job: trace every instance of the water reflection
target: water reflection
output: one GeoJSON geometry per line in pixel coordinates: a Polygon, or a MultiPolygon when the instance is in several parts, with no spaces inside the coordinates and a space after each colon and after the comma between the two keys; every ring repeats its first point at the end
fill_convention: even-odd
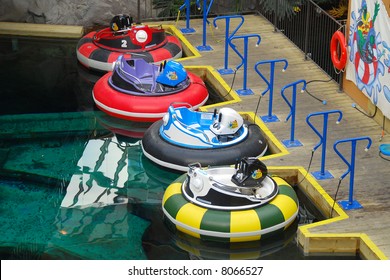
{"type": "Polygon", "coordinates": [[[122,119],[113,117],[102,112],[96,112],[95,113],[97,120],[101,126],[109,130],[115,134],[118,138],[123,139],[123,142],[142,139],[145,132],[149,127],[153,123],[143,122],[135,122],[122,119]]]}
{"type": "Polygon", "coordinates": [[[271,238],[259,241],[235,243],[224,243],[208,241],[204,241],[175,230],[172,225],[165,219],[152,222],[143,235],[143,246],[149,259],[163,259],[168,257],[170,259],[214,260],[233,259],[263,259],[269,257],[271,258],[276,255],[278,251],[282,251],[282,259],[289,258],[296,253],[297,247],[295,241],[295,235],[298,224],[298,219],[284,232],[271,238]],[[291,252],[286,254],[286,248],[291,252]],[[296,249],[290,250],[292,248],[296,249]]]}
{"type": "Polygon", "coordinates": [[[72,251],[72,255],[77,255],[82,258],[93,259],[147,259],[142,247],[142,236],[146,229],[150,225],[150,221],[132,212],[132,205],[140,204],[160,207],[162,195],[166,187],[164,180],[170,181],[169,177],[175,178],[177,174],[161,177],[149,177],[143,165],[144,161],[139,141],[130,141],[126,142],[116,135],[100,139],[91,139],[85,147],[84,152],[77,165],[79,172],[73,175],[69,183],[56,220],[57,233],[53,243],[58,251],[72,251]]]}
{"type": "MultiPolygon", "coordinates": [[[[23,182],[24,200],[30,201],[23,208],[19,208],[20,199],[12,196],[6,196],[8,206],[7,215],[18,224],[11,233],[8,228],[3,238],[13,251],[3,258],[54,259],[219,259],[242,258],[250,259],[261,258],[283,248],[294,239],[296,226],[289,236],[283,236],[279,239],[262,243],[222,244],[201,241],[172,230],[164,219],[161,209],[161,200],[166,187],[180,175],[155,165],[143,156],[139,140],[121,135],[116,135],[108,131],[100,131],[99,136],[84,142],[83,151],[73,169],[73,174],[67,179],[67,173],[59,174],[57,183],[62,182],[59,191],[51,186],[35,185],[27,180],[23,182]],[[35,219],[42,209],[46,209],[40,220],[35,219]],[[28,241],[25,236],[35,236],[28,241]],[[31,214],[26,216],[23,211],[27,211],[31,214]]],[[[22,170],[23,164],[11,163],[13,159],[9,158],[5,166],[19,167],[8,171],[7,175],[25,173],[34,174],[35,178],[44,176],[43,171],[50,175],[55,170],[62,170],[59,162],[55,160],[58,149],[52,145],[36,146],[36,141],[32,141],[31,145],[41,148],[39,152],[52,161],[46,161],[43,168],[22,170]]],[[[67,166],[80,146],[79,141],[73,141],[73,145],[62,145],[63,153],[69,157],[68,162],[62,162],[67,166]]],[[[24,159],[31,158],[29,154],[34,148],[25,150],[24,159]]],[[[15,188],[20,191],[20,185],[15,188]]]]}
{"type": "Polygon", "coordinates": [[[65,196],[61,204],[61,207],[73,208],[100,207],[119,204],[136,203],[159,204],[167,184],[176,178],[179,174],[163,170],[153,165],[143,156],[140,141],[132,139],[124,143],[123,137],[115,136],[98,139],[93,139],[89,140],[77,165],[78,172],[73,175],[67,188],[65,196]]]}

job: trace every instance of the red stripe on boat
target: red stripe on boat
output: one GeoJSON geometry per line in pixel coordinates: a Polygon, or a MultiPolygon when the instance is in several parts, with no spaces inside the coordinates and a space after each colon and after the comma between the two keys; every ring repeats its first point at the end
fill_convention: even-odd
{"type": "Polygon", "coordinates": [[[84,43],[86,44],[82,44],[78,50],[83,56],[89,58],[91,56],[92,52],[98,49],[99,49],[95,44],[91,43],[84,43]]]}
{"type": "Polygon", "coordinates": [[[167,37],[167,41],[175,44],[181,47],[181,44],[178,38],[172,35],[168,36],[167,37]]]}
{"type": "Polygon", "coordinates": [[[109,55],[108,59],[107,60],[108,63],[112,63],[116,61],[117,59],[122,53],[116,52],[111,52],[109,55]]]}
{"type": "Polygon", "coordinates": [[[96,33],[96,31],[93,31],[89,33],[82,37],[85,38],[91,38],[92,39],[96,33]]]}
{"type": "Polygon", "coordinates": [[[170,51],[164,48],[159,48],[161,49],[157,49],[149,53],[153,57],[153,61],[155,62],[162,61],[167,59],[172,58],[172,55],[170,51]]]}

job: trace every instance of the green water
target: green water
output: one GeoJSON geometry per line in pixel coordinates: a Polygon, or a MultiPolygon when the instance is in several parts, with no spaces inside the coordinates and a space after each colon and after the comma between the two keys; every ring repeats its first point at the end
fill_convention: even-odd
{"type": "Polygon", "coordinates": [[[142,247],[142,236],[151,225],[151,220],[147,217],[152,212],[159,211],[164,190],[179,174],[161,169],[144,158],[138,140],[115,135],[107,129],[95,128],[95,136],[92,131],[85,134],[95,138],[88,138],[80,136],[56,137],[56,132],[49,138],[33,138],[17,137],[1,141],[2,162],[0,186],[1,208],[0,226],[2,234],[0,238],[2,258],[53,259],[148,259],[142,247]],[[147,210],[137,213],[140,207],[147,210]]]}
{"type": "MultiPolygon", "coordinates": [[[[0,187],[1,207],[0,227],[2,234],[0,238],[2,259],[168,259],[186,259],[192,255],[183,248],[192,248],[203,245],[199,241],[173,233],[164,222],[161,207],[161,201],[165,188],[181,174],[158,167],[144,157],[138,140],[114,134],[110,131],[98,126],[94,130],[84,134],[90,137],[75,136],[57,137],[55,132],[50,138],[18,136],[2,141],[1,148],[3,152],[0,187]]],[[[220,254],[216,251],[207,252],[208,256],[229,255],[225,247],[220,254]]],[[[250,248],[251,254],[259,255],[259,247],[250,248]]],[[[243,250],[250,250],[245,245],[243,250]]]]}
{"type": "MultiPolygon", "coordinates": [[[[115,260],[124,259],[219,259],[241,258],[248,259],[311,259],[302,255],[295,241],[295,235],[298,221],[282,235],[265,242],[249,242],[241,244],[221,244],[201,241],[171,230],[171,226],[164,221],[161,205],[161,200],[166,187],[182,174],[159,167],[144,157],[138,139],[114,133],[106,128],[109,122],[112,129],[114,124],[119,124],[123,132],[123,123],[98,112],[89,114],[83,113],[69,113],[69,117],[64,117],[66,123],[59,122],[55,114],[43,114],[29,115],[30,123],[23,130],[19,122],[25,119],[26,115],[15,115],[12,123],[9,116],[0,117],[4,126],[7,120],[22,133],[2,133],[0,148],[1,162],[0,196],[1,200],[0,209],[0,251],[1,259],[71,259],[115,260]],[[42,128],[42,124],[48,125],[47,133],[38,133],[42,128]],[[70,124],[70,116],[73,117],[74,124],[70,124]],[[61,131],[65,125],[69,131],[61,131]],[[40,121],[34,121],[34,117],[40,121]]],[[[143,130],[140,124],[128,123],[128,134],[143,130]]],[[[310,222],[313,217],[307,215],[301,217],[300,223],[310,222]]]]}

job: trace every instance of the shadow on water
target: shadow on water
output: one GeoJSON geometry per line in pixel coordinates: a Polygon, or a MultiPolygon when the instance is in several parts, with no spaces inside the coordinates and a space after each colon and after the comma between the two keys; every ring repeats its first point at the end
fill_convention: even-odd
{"type": "Polygon", "coordinates": [[[182,174],[157,166],[144,157],[139,142],[148,125],[114,119],[95,109],[91,94],[97,73],[89,72],[78,65],[75,54],[76,40],[34,40],[27,38],[0,37],[0,80],[2,87],[0,95],[4,104],[0,117],[0,232],[0,259],[147,259],[227,259],[231,258],[254,259],[335,259],[339,257],[304,257],[295,240],[296,230],[300,223],[311,222],[311,215],[306,215],[304,220],[297,221],[279,238],[262,242],[251,242],[239,244],[219,244],[201,241],[171,230],[169,224],[164,222],[161,206],[161,200],[166,187],[182,174]]]}

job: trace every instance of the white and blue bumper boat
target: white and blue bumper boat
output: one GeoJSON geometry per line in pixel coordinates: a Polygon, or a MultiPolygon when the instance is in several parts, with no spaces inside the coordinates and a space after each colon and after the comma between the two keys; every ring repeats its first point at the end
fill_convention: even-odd
{"type": "Polygon", "coordinates": [[[152,161],[161,166],[180,171],[188,171],[189,164],[197,162],[203,166],[232,165],[243,157],[261,157],[267,152],[268,145],[258,125],[247,123],[238,112],[230,108],[221,108],[219,112],[199,112],[185,106],[175,108],[172,104],[168,109],[167,113],[162,120],[156,122],[147,129],[141,142],[144,155],[152,161]]]}

